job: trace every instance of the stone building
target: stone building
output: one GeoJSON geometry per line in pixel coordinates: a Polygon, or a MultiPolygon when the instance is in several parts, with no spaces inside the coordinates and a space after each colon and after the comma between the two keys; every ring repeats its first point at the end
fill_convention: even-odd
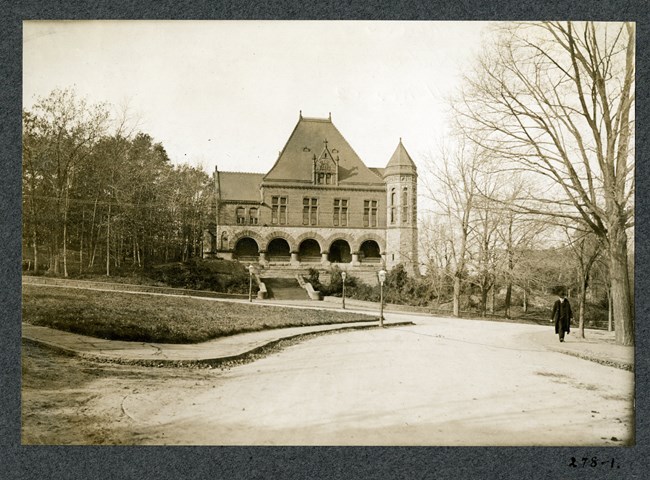
{"type": "Polygon", "coordinates": [[[372,278],[380,266],[390,269],[401,262],[412,275],[418,270],[417,241],[417,169],[401,140],[383,168],[370,168],[366,166],[329,118],[306,118],[301,113],[298,122],[272,168],[266,173],[227,172],[214,169],[215,194],[214,223],[206,234],[204,257],[231,259],[258,264],[264,269],[277,270],[316,268],[327,271],[334,265],[362,278],[372,278]]]}

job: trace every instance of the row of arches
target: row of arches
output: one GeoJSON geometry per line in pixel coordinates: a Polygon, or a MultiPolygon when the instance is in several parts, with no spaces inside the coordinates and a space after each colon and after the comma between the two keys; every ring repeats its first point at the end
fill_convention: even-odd
{"type": "MultiPolygon", "coordinates": [[[[297,261],[309,263],[316,263],[321,261],[325,252],[330,263],[349,263],[354,259],[349,242],[343,239],[334,240],[325,250],[318,241],[312,238],[308,238],[300,242],[297,252],[297,261]]],[[[277,237],[268,242],[266,253],[267,260],[274,262],[287,262],[291,260],[291,247],[285,238],[277,237]]],[[[250,237],[243,237],[236,241],[233,252],[235,258],[248,260],[259,257],[260,249],[256,240],[250,237]]],[[[365,240],[360,245],[358,252],[358,260],[367,263],[379,263],[381,259],[381,253],[379,245],[375,240],[365,240]]]]}
{"type": "Polygon", "coordinates": [[[307,240],[312,240],[318,243],[320,252],[328,251],[328,247],[335,241],[340,239],[346,241],[353,252],[357,252],[361,250],[361,244],[369,240],[373,240],[383,252],[383,246],[384,241],[382,237],[374,233],[368,233],[358,236],[343,232],[338,233],[328,238],[323,237],[318,231],[307,231],[298,236],[293,236],[286,232],[281,230],[275,230],[262,235],[257,231],[250,229],[245,229],[235,232],[223,231],[220,235],[220,245],[219,249],[222,251],[233,251],[238,241],[246,237],[254,240],[260,251],[267,251],[270,243],[274,240],[280,238],[285,240],[289,246],[291,252],[298,252],[301,244],[307,240]]]}

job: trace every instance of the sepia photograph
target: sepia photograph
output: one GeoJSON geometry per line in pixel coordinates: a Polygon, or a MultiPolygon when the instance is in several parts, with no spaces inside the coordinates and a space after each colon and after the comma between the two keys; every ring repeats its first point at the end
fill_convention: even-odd
{"type": "MultiPolygon", "coordinates": [[[[22,25],[22,140],[21,445],[634,447],[635,443],[635,313],[634,292],[636,23],[628,22],[568,21],[25,20],[22,25]]],[[[596,462],[614,470],[620,466],[613,457],[596,462]]],[[[576,454],[574,468],[593,461],[576,454]]]]}

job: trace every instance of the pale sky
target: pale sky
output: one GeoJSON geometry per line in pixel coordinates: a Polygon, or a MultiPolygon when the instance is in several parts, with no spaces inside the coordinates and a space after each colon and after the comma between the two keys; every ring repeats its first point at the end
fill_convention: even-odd
{"type": "Polygon", "coordinates": [[[24,25],[23,80],[24,108],[31,108],[38,96],[46,96],[52,89],[71,87],[92,103],[107,102],[115,106],[128,102],[130,112],[140,118],[139,128],[163,144],[173,162],[200,165],[211,173],[217,163],[220,170],[268,172],[298,121],[300,109],[305,117],[327,117],[330,112],[334,123],[368,167],[384,167],[401,138],[420,170],[435,151],[448,125],[446,97],[457,87],[462,71],[468,67],[487,33],[487,22],[270,21],[25,21],[24,25]]]}

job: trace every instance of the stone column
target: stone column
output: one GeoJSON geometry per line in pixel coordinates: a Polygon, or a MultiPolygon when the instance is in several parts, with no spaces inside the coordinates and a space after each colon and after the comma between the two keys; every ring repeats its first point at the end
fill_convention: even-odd
{"type": "Polygon", "coordinates": [[[352,258],[351,265],[354,266],[360,266],[361,264],[359,260],[359,256],[358,252],[354,252],[356,253],[352,253],[352,258]]]}
{"type": "Polygon", "coordinates": [[[381,253],[381,258],[382,268],[386,268],[387,264],[387,254],[384,252],[381,253]]]}
{"type": "Polygon", "coordinates": [[[300,264],[299,256],[298,252],[291,252],[291,257],[290,262],[292,266],[299,266],[300,264]]]}
{"type": "Polygon", "coordinates": [[[321,265],[324,266],[329,266],[330,264],[330,262],[328,260],[328,252],[322,252],[321,255],[321,265]]]}

